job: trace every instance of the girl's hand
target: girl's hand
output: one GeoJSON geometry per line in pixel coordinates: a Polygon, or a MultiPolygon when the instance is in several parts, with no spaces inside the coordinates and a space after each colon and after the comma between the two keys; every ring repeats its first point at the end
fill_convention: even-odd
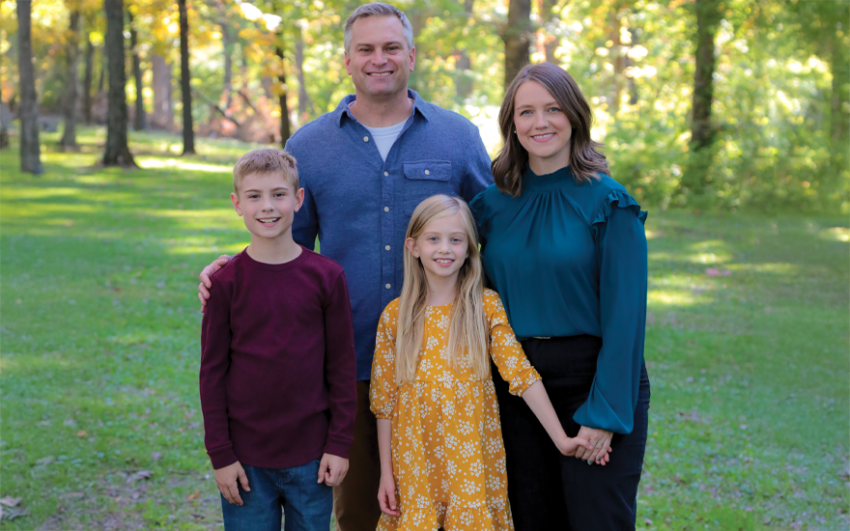
{"type": "Polygon", "coordinates": [[[400,512],[397,508],[397,504],[395,496],[396,487],[396,483],[392,473],[388,472],[381,475],[378,497],[379,502],[382,512],[390,516],[400,516],[400,512]]]}
{"type": "Polygon", "coordinates": [[[575,456],[578,449],[583,448],[587,450],[592,450],[593,448],[587,440],[578,437],[572,438],[568,437],[565,433],[556,441],[556,445],[561,454],[565,456],[575,456]]]}
{"type": "Polygon", "coordinates": [[[602,465],[606,464],[609,460],[609,454],[612,450],[610,445],[613,435],[610,431],[582,426],[579,431],[577,437],[586,440],[592,447],[591,451],[584,447],[580,447],[576,450],[575,457],[586,461],[590,464],[596,463],[602,465]]]}

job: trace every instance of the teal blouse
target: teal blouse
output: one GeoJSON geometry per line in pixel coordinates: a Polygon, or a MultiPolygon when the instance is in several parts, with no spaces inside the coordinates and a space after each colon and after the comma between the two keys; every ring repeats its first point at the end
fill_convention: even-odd
{"type": "Polygon", "coordinates": [[[528,169],[523,178],[522,196],[513,199],[491,185],[473,199],[471,206],[479,228],[484,269],[491,286],[501,295],[510,323],[519,339],[534,337],[559,337],[586,334],[601,337],[603,341],[597,364],[597,371],[589,397],[572,418],[581,425],[626,434],[632,432],[643,363],[647,285],[647,243],[643,224],[647,215],[621,185],[608,176],[579,184],[574,180],[570,167],[566,167],[552,174],[539,176],[528,169]]]}

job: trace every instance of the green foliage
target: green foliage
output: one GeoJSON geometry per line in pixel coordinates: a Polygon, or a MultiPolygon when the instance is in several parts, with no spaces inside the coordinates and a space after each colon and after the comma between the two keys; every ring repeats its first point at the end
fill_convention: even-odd
{"type": "MultiPolygon", "coordinates": [[[[94,529],[115,527],[186,530],[220,528],[220,504],[204,449],[197,383],[200,317],[196,295],[198,271],[219,254],[240,251],[249,237],[229,203],[232,163],[252,145],[199,139],[196,156],[180,157],[181,140],[173,134],[136,133],[131,144],[142,170],[95,168],[102,130],[81,128],[82,153],[45,152],[42,177],[20,175],[14,149],[4,152],[0,179],[0,266],[2,270],[2,359],[0,464],[3,480],[0,495],[20,497],[30,516],[0,522],[1,529],[94,529]],[[142,470],[154,472],[149,479],[131,479],[142,470]]],[[[844,529],[850,524],[848,433],[850,429],[850,382],[848,291],[850,229],[846,218],[825,216],[716,214],[699,217],[685,212],[652,210],[647,224],[650,269],[646,357],[652,388],[649,440],[638,502],[641,529],[844,529]]]]}

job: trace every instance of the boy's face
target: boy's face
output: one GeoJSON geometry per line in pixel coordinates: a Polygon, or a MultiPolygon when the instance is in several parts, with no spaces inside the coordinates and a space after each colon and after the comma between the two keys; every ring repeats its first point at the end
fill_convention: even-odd
{"type": "Polygon", "coordinates": [[[258,237],[268,239],[274,239],[284,235],[290,233],[295,213],[300,209],[304,198],[304,191],[302,187],[296,191],[280,172],[267,174],[250,174],[243,177],[238,193],[232,193],[231,198],[234,207],[238,214],[243,217],[246,227],[253,237],[258,237]]]}

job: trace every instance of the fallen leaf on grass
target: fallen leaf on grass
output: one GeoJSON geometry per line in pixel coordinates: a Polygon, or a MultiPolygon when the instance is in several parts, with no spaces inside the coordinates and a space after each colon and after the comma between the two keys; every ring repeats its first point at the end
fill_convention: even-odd
{"type": "Polygon", "coordinates": [[[83,497],[85,494],[81,492],[70,492],[72,493],[67,493],[60,496],[60,499],[64,499],[79,498],[83,497]]]}
{"type": "Polygon", "coordinates": [[[653,523],[652,519],[646,518],[645,517],[644,522],[647,526],[651,526],[653,523]]]}
{"type": "Polygon", "coordinates": [[[11,496],[6,496],[0,499],[0,505],[8,507],[16,507],[22,500],[22,498],[15,498],[11,496]]]}
{"type": "Polygon", "coordinates": [[[192,501],[199,498],[201,495],[198,489],[196,488],[194,493],[193,493],[186,497],[188,501],[192,501]]]}
{"type": "Polygon", "coordinates": [[[46,466],[50,464],[54,461],[54,457],[52,456],[48,456],[37,460],[35,463],[40,466],[46,466]]]}
{"type": "Polygon", "coordinates": [[[87,431],[85,430],[80,430],[76,432],[76,435],[79,437],[85,437],[87,433],[87,431]]]}
{"type": "Polygon", "coordinates": [[[153,472],[151,471],[143,470],[134,474],[128,478],[126,482],[129,483],[139,479],[148,479],[152,476],[153,472]]]}
{"type": "Polygon", "coordinates": [[[161,457],[162,459],[162,454],[159,452],[153,452],[151,455],[155,464],[161,457]]]}
{"type": "Polygon", "coordinates": [[[16,518],[21,517],[28,516],[29,514],[28,510],[24,508],[19,508],[10,510],[3,512],[2,518],[6,520],[12,520],[16,518]]]}
{"type": "Polygon", "coordinates": [[[705,274],[710,277],[725,277],[731,275],[731,271],[726,269],[722,270],[715,268],[706,269],[705,274]]]}
{"type": "Polygon", "coordinates": [[[64,224],[65,227],[69,227],[73,226],[73,221],[67,220],[64,224]]]}

